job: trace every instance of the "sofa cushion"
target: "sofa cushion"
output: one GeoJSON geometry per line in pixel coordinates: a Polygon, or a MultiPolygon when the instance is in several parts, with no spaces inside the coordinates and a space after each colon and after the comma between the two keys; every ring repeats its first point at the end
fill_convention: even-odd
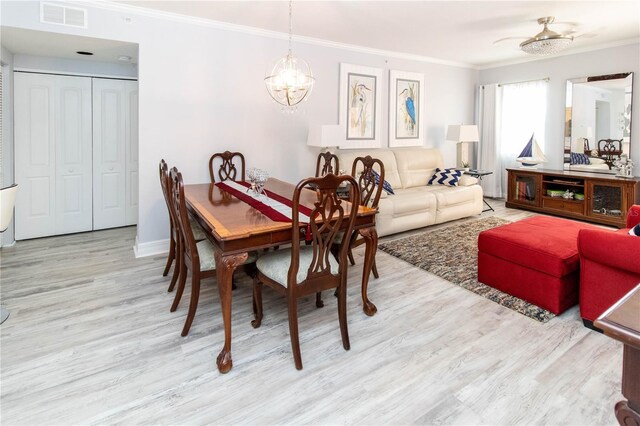
{"type": "Polygon", "coordinates": [[[478,250],[508,261],[517,264],[557,277],[562,277],[575,271],[579,265],[578,246],[577,242],[579,231],[583,229],[599,229],[595,226],[569,220],[551,217],[537,216],[481,232],[478,238],[478,250]]]}
{"type": "Polygon", "coordinates": [[[428,192],[417,188],[411,188],[407,190],[403,189],[396,190],[394,196],[379,200],[379,207],[380,211],[391,212],[392,217],[398,217],[423,212],[436,210],[436,197],[428,192]]]}
{"type": "Polygon", "coordinates": [[[458,186],[458,179],[462,176],[462,171],[460,170],[448,168],[449,169],[441,169],[437,168],[435,172],[428,182],[428,185],[433,185],[458,186]]]}
{"type": "Polygon", "coordinates": [[[393,149],[398,166],[399,176],[402,182],[402,188],[408,188],[426,185],[429,180],[437,168],[444,168],[442,156],[439,150],[434,148],[429,149],[421,148],[410,148],[406,149],[393,149]]]}
{"type": "MultiPolygon", "coordinates": [[[[393,188],[402,188],[402,184],[398,172],[398,168],[394,154],[391,150],[381,149],[371,149],[367,150],[339,150],[337,153],[339,160],[340,168],[346,171],[346,173],[351,173],[354,160],[358,157],[365,157],[369,155],[374,158],[380,159],[384,165],[385,169],[385,180],[389,182],[393,188]]],[[[356,175],[363,170],[361,167],[356,170],[356,175]]]]}
{"type": "Polygon", "coordinates": [[[423,187],[429,192],[435,195],[438,205],[438,210],[442,210],[453,205],[472,202],[476,198],[474,189],[472,187],[468,186],[463,187],[459,186],[454,187],[442,185],[430,185],[423,187]]]}

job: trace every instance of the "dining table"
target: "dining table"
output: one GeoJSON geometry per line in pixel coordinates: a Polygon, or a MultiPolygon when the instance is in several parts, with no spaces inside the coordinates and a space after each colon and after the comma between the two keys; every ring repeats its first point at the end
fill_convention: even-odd
{"type": "MultiPolygon", "coordinates": [[[[217,358],[217,368],[222,373],[227,373],[233,366],[231,351],[232,335],[231,313],[232,309],[232,277],[235,269],[247,260],[249,251],[261,251],[273,247],[285,245],[292,242],[292,223],[273,220],[256,208],[212,182],[202,184],[189,184],[184,186],[184,193],[188,211],[202,227],[213,246],[217,280],[224,328],[224,345],[217,358]]],[[[361,291],[364,313],[369,316],[374,315],[378,309],[368,298],[367,292],[369,278],[377,248],[378,238],[375,226],[375,216],[378,210],[359,205],[354,229],[365,239],[366,244],[361,285],[361,291]]],[[[290,200],[293,196],[296,185],[274,178],[269,178],[263,188],[271,193],[290,200]]],[[[315,191],[305,190],[301,193],[300,204],[313,209],[317,196],[315,191]]],[[[351,204],[345,201],[345,215],[350,211],[351,204]]]]}

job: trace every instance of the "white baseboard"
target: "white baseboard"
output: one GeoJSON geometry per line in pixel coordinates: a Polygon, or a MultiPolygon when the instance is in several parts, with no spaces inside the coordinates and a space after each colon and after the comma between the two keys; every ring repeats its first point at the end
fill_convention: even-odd
{"type": "Polygon", "coordinates": [[[134,252],[136,258],[152,256],[161,254],[168,253],[169,247],[169,239],[158,240],[144,243],[138,243],[138,238],[136,235],[136,240],[135,244],[133,248],[134,252]]]}

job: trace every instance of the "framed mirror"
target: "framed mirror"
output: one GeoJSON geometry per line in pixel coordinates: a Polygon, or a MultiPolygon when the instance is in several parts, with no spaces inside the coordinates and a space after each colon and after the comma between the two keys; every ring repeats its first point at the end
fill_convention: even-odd
{"type": "Polygon", "coordinates": [[[607,173],[617,173],[613,163],[622,156],[629,156],[630,148],[633,72],[579,78],[567,80],[566,94],[564,152],[564,170],[570,170],[607,173]]]}

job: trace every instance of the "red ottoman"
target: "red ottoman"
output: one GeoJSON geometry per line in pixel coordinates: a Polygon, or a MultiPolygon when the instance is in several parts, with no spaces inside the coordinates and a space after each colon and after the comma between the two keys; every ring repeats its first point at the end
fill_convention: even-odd
{"type": "Polygon", "coordinates": [[[578,232],[582,229],[598,229],[592,225],[551,217],[537,216],[481,232],[478,238],[478,281],[504,292],[527,301],[558,315],[578,302],[579,262],[577,243],[578,232]]]}

